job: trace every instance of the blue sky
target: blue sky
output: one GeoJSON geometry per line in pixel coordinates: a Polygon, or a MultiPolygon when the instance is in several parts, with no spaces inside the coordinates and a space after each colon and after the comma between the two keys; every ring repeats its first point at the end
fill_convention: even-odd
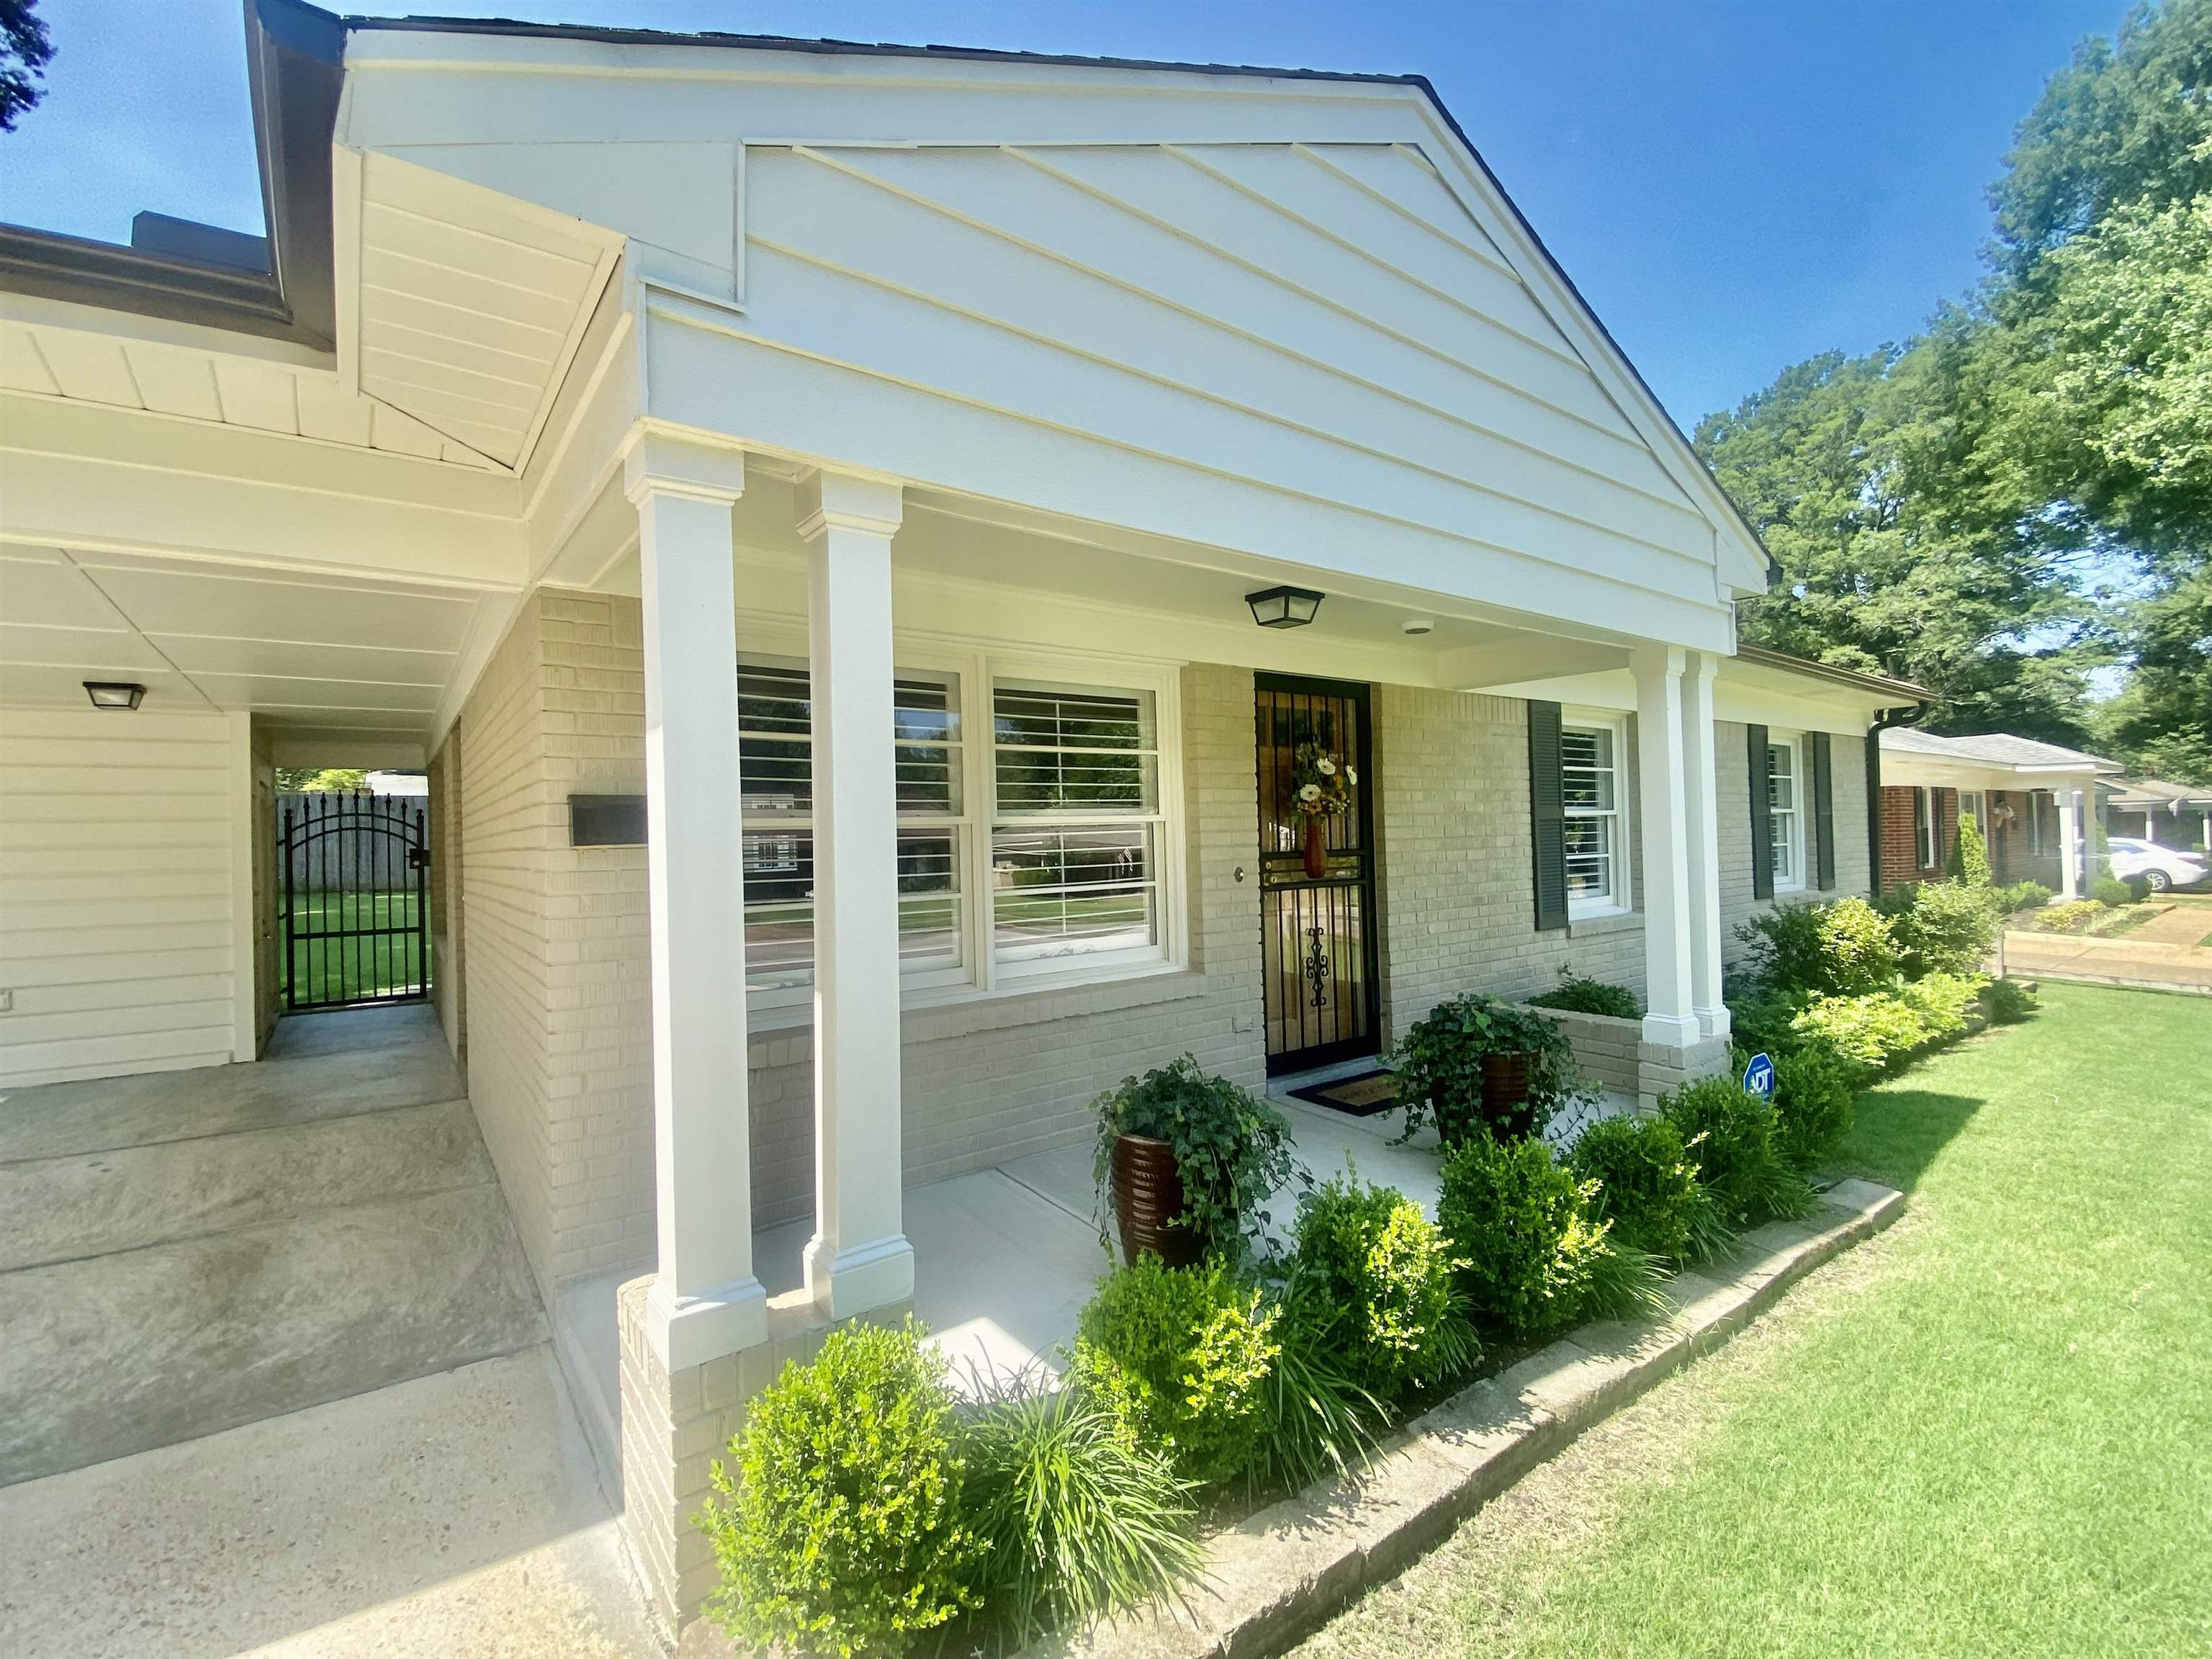
{"type": "MultiPolygon", "coordinates": [[[[1982,190],[1998,173],[2013,126],[2082,35],[2112,32],[2126,9],[2118,0],[1765,0],[1760,3],[1562,0],[1556,3],[1322,3],[1317,0],[1025,0],[990,3],[665,0],[354,0],[350,10],[483,15],[1425,75],[1683,426],[1763,386],[1783,366],[1832,346],[1861,351],[1915,330],[1936,301],[1973,284],[1988,218],[1982,190]]],[[[0,218],[123,241],[142,207],[252,231],[261,228],[236,0],[45,0],[57,49],[47,101],[0,141],[0,218]]]]}

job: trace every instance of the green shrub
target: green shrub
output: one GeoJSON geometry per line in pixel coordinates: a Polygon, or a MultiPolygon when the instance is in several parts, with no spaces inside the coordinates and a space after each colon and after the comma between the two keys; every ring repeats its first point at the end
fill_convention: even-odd
{"type": "Polygon", "coordinates": [[[1662,1102],[1662,1111],[1678,1132],[1687,1158],[1698,1167],[1698,1177],[1724,1221],[1737,1229],[1766,1219],[1762,1205],[1771,1170],[1779,1164],[1777,1111],[1770,1103],[1747,1093],[1733,1077],[1714,1077],[1691,1083],[1662,1102]]]}
{"type": "Polygon", "coordinates": [[[1444,1160],[1437,1218],[1455,1256],[1467,1262],[1461,1277],[1473,1317],[1518,1340],[1537,1336],[1572,1325],[1582,1313],[1596,1258],[1606,1250],[1605,1225],[1589,1212],[1594,1188],[1559,1163],[1540,1139],[1498,1141],[1478,1135],[1455,1147],[1444,1160]]]}
{"type": "Polygon", "coordinates": [[[2087,896],[2104,907],[2115,908],[2134,902],[2137,896],[2126,882],[2107,875],[2099,877],[2090,884],[2087,896]]]}
{"type": "Polygon", "coordinates": [[[1979,825],[1971,815],[1961,815],[1958,822],[1956,836],[1947,866],[1947,874],[1954,881],[1978,887],[1986,887],[1991,880],[1992,870],[1985,841],[1979,825]]]}
{"type": "Polygon", "coordinates": [[[975,1533],[988,1547],[981,1580],[988,1616],[1011,1647],[1025,1646],[1054,1628],[1086,1624],[1104,1615],[1165,1598],[1200,1570],[1204,1553],[1192,1534],[1191,1491],[1165,1455],[1128,1437],[1109,1407],[1083,1389],[1049,1387],[1029,1371],[1004,1384],[970,1419],[963,1442],[968,1471],[964,1501],[975,1533]]]}
{"type": "Polygon", "coordinates": [[[1355,1175],[1333,1180],[1306,1197],[1301,1205],[1285,1298],[1302,1331],[1319,1340],[1358,1389],[1378,1399],[1393,1402],[1412,1389],[1433,1386],[1471,1367],[1480,1351],[1455,1303],[1454,1273],[1465,1264],[1450,1255],[1440,1230],[1413,1200],[1396,1189],[1359,1182],[1355,1175]]]}
{"type": "Polygon", "coordinates": [[[1586,1128],[1572,1149],[1569,1161],[1574,1175],[1595,1186],[1592,1208],[1600,1218],[1610,1223],[1609,1241],[1616,1249],[1626,1249],[1677,1263],[1692,1261],[1695,1245],[1710,1242],[1712,1235],[1698,1212],[1712,1206],[1674,1123],[1666,1117],[1628,1115],[1601,1119],[1586,1128]]]}
{"type": "Polygon", "coordinates": [[[1923,1027],[1922,1045],[1954,1036],[1966,1030],[1988,981],[1979,975],[1937,972],[1905,985],[1901,995],[1920,1017],[1923,1027]]]}
{"type": "Polygon", "coordinates": [[[1186,1268],[1169,1268],[1148,1254],[1109,1276],[1079,1316],[1073,1372],[1077,1386],[1092,1390],[1134,1443],[1154,1448],[1171,1458],[1180,1474],[1203,1486],[1239,1474],[1253,1455],[1253,1437],[1261,1425],[1267,1379],[1279,1351],[1277,1309],[1263,1304],[1260,1291],[1218,1261],[1186,1268]]]}
{"type": "Polygon", "coordinates": [[[742,1641],[842,1656],[902,1655],[921,1634],[945,1625],[978,1601],[975,1587],[985,1547],[963,1519],[965,1470],[955,1407],[941,1357],[923,1345],[921,1329],[910,1322],[901,1330],[856,1324],[831,1334],[812,1364],[791,1364],[750,1406],[744,1428],[731,1447],[738,1472],[732,1477],[718,1461],[710,1475],[716,1493],[698,1522],[713,1543],[720,1577],[707,1611],[742,1641]]]}
{"type": "Polygon", "coordinates": [[[1984,988],[1982,994],[1982,1006],[1993,1024],[2021,1024],[2036,1012],[2038,1005],[2036,994],[2026,982],[2008,977],[1996,980],[1984,988]]]}
{"type": "Polygon", "coordinates": [[[2005,910],[2009,914],[2039,908],[2056,896],[2054,890],[2031,879],[2022,881],[1998,890],[2005,910]]]}
{"type": "Polygon", "coordinates": [[[1908,889],[1896,900],[1888,921],[1899,950],[1903,970],[1909,979],[1934,972],[1960,974],[1974,971],[1987,956],[2002,924],[1997,900],[1989,888],[1948,881],[1920,883],[1908,889]]]}
{"type": "Polygon", "coordinates": [[[2035,922],[2040,931],[2075,933],[2106,913],[2110,907],[2094,898],[2045,906],[2036,913],[2035,922]]]}
{"type": "Polygon", "coordinates": [[[1750,959],[1758,975],[1773,990],[1823,995],[1857,995],[1880,988],[1892,982],[1900,970],[1900,956],[1887,921],[1864,899],[1855,896],[1826,903],[1800,902],[1778,906],[1754,916],[1737,928],[1737,936],[1750,946],[1750,959]]]}
{"type": "Polygon", "coordinates": [[[1875,1071],[1886,1068],[1894,1056],[1905,1054],[1922,1043],[1926,1035],[1919,1012],[1897,992],[1881,992],[1862,996],[1823,998],[1809,1005],[1793,1022],[1794,1029],[1806,1040],[1820,1042],[1847,1060],[1875,1071]]]}
{"type": "Polygon", "coordinates": [[[1863,1072],[1825,1046],[1806,1046],[1777,1061],[1777,1149],[1784,1163],[1800,1175],[1807,1172],[1849,1132],[1853,1120],[1856,1096],[1863,1072]]]}
{"type": "Polygon", "coordinates": [[[1289,1123],[1280,1111],[1231,1080],[1206,1073],[1187,1054],[1170,1065],[1125,1080],[1093,1103],[1099,1125],[1093,1176],[1102,1194],[1109,1192],[1115,1141],[1123,1133],[1166,1141],[1173,1149],[1186,1198],[1179,1224],[1199,1236],[1206,1253],[1241,1261],[1264,1232],[1268,1197],[1304,1173],[1291,1154],[1289,1123]]]}
{"type": "Polygon", "coordinates": [[[1520,1006],[1480,994],[1468,994],[1440,1004],[1411,1028],[1393,1054],[1398,1097],[1405,1108],[1408,1133],[1424,1121],[1432,1121],[1447,1148],[1484,1133],[1510,1139],[1537,1134],[1577,1085],[1571,1045],[1558,1024],[1520,1006]],[[1529,1101],[1492,1119],[1483,1107],[1480,1061],[1485,1054],[1519,1052],[1532,1054],[1529,1101]]]}
{"type": "Polygon", "coordinates": [[[1585,976],[1575,976],[1564,965],[1560,970],[1560,984],[1553,989],[1527,1000],[1530,1006],[1620,1018],[1639,1019],[1644,1011],[1640,999],[1626,988],[1585,976]]]}
{"type": "Polygon", "coordinates": [[[1775,1058],[1803,1045],[1808,1039],[1794,1027],[1795,1020],[1814,1000],[1810,994],[1801,991],[1787,991],[1761,985],[1754,987],[1728,999],[1734,1043],[1747,1053],[1765,1052],[1775,1058]]]}

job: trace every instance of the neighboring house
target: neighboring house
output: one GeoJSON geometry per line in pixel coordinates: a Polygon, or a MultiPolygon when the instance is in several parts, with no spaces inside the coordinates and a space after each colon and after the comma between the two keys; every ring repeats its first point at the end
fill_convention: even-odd
{"type": "Polygon", "coordinates": [[[2181,850],[2212,848],[2212,790],[2155,779],[2116,778],[2104,800],[2108,834],[2140,838],[2181,850]]]}
{"type": "Polygon", "coordinates": [[[2037,881],[2069,899],[2081,895],[2092,872],[2100,789],[2122,770],[2116,763],[2054,744],[2001,733],[1949,738],[1898,726],[1880,732],[1882,773],[1879,874],[1884,889],[1943,877],[1955,848],[1960,818],[1972,817],[1985,836],[1996,882],[2037,881]]]}
{"type": "MultiPolygon", "coordinates": [[[[1655,1088],[1727,1066],[1722,963],[1759,906],[1869,889],[1880,756],[1924,770],[1948,741],[1867,731],[1924,690],[1736,647],[1734,602],[1769,579],[1759,545],[1425,82],[464,21],[341,20],[287,0],[252,0],[247,40],[270,235],[250,257],[149,222],[134,249],[0,231],[0,672],[2,1075],[14,1084],[253,1060],[273,1015],[265,803],[273,766],[428,767],[437,1003],[568,1363],[622,1332],[620,1421],[594,1420],[663,1608],[688,1615],[712,1573],[687,1521],[709,1439],[782,1341],[912,1295],[902,1188],[1085,1139],[1099,1089],[1183,1052],[1244,1083],[1380,1051],[1442,998],[1471,988],[1526,995],[1571,967],[1644,995],[1642,1077],[1655,1088]],[[1332,827],[1327,876],[1304,874],[1287,778],[1309,743],[1356,769],[1358,811],[1332,827]],[[756,1230],[811,1218],[799,1290],[769,1304],[753,1256],[756,1230]],[[88,708],[85,682],[143,686],[136,712],[88,708]]],[[[1984,789],[2050,788],[1993,761],[1984,789]]]]}

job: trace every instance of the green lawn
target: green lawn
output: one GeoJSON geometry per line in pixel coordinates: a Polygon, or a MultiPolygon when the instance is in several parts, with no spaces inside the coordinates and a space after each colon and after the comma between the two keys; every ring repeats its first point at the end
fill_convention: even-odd
{"type": "Polygon", "coordinates": [[[1471,1520],[1443,1548],[1316,1637],[1304,1655],[1723,1656],[2158,1656],[2212,1653],[2212,1002],[2173,995],[2057,985],[2033,1023],[1963,1043],[1867,1095],[1839,1165],[1910,1190],[1908,1214],[1890,1233],[1829,1265],[1727,1348],[1687,1369],[1471,1520]]]}
{"type": "MultiPolygon", "coordinates": [[[[418,936],[412,933],[359,939],[294,939],[293,976],[299,1001],[321,1003],[356,1000],[422,984],[423,967],[418,936]]],[[[376,893],[306,891],[294,895],[294,927],[298,932],[368,927],[414,927],[416,896],[407,892],[376,893]]]]}

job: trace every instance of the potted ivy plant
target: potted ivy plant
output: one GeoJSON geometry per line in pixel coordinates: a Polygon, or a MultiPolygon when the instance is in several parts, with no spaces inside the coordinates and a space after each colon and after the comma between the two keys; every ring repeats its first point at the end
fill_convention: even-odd
{"type": "Polygon", "coordinates": [[[1578,1085],[1571,1044],[1560,1026],[1533,1010],[1491,996],[1469,993],[1441,1004],[1411,1028],[1392,1056],[1398,1098],[1407,1112],[1407,1136],[1431,1121],[1445,1146],[1455,1146],[1481,1131],[1502,1141],[1536,1135],[1578,1085]]]}
{"type": "Polygon", "coordinates": [[[1110,1196],[1126,1261],[1149,1251],[1171,1266],[1190,1265],[1209,1255],[1242,1260],[1261,1233],[1269,1194],[1307,1176],[1291,1154],[1289,1121],[1280,1112],[1230,1079],[1207,1074],[1188,1053],[1171,1064],[1124,1080],[1096,1101],[1099,1130],[1093,1173],[1103,1195],[1110,1196]]]}
{"type": "Polygon", "coordinates": [[[1320,880],[1328,875],[1327,823],[1330,818],[1348,814],[1353,804],[1352,790],[1358,781],[1356,770],[1318,744],[1298,744],[1293,756],[1291,808],[1301,830],[1304,869],[1309,879],[1320,880]]]}

